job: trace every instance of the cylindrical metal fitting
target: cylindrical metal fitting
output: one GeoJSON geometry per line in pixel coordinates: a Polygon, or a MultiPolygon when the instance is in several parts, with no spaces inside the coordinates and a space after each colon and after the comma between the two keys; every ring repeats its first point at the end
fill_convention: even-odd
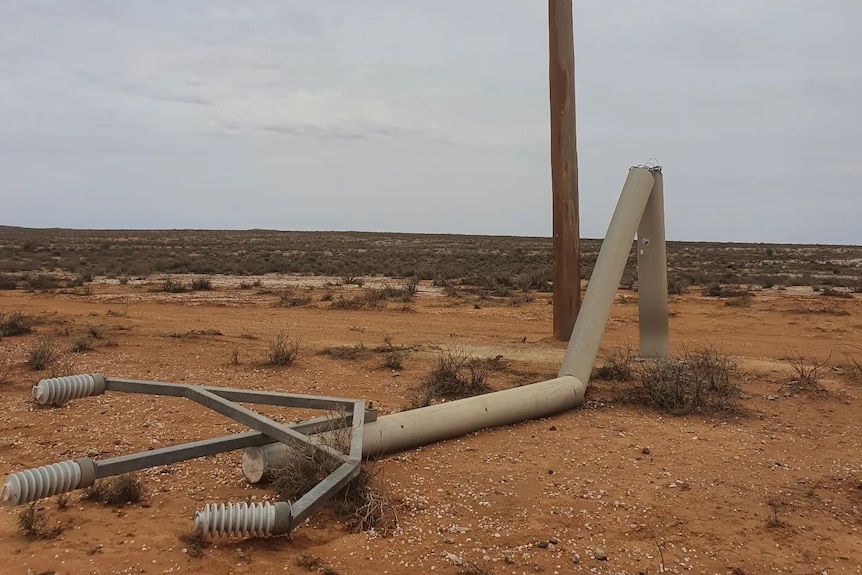
{"type": "Polygon", "coordinates": [[[93,483],[94,467],[92,460],[85,458],[75,461],[66,461],[52,464],[33,469],[18,472],[8,475],[0,492],[0,505],[7,506],[14,506],[88,486],[93,483]]]}
{"type": "Polygon", "coordinates": [[[32,396],[39,405],[55,404],[62,404],[71,400],[104,393],[106,386],[106,381],[104,376],[100,374],[84,374],[45,379],[40,380],[38,384],[32,388],[32,396]]]}
{"type": "Polygon", "coordinates": [[[286,533],[290,531],[291,515],[290,503],[282,502],[273,503],[265,503],[209,504],[201,511],[196,512],[194,520],[194,529],[208,535],[232,536],[236,535],[251,536],[277,535],[286,533]]]}

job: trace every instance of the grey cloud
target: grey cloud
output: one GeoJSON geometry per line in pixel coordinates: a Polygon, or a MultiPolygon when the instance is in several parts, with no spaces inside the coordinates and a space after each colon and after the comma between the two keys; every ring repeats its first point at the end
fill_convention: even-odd
{"type": "MultiPolygon", "coordinates": [[[[9,224],[63,226],[166,227],[257,227],[384,230],[549,235],[550,229],[546,3],[529,0],[314,2],[183,0],[167,2],[91,0],[45,3],[19,0],[0,4],[0,219],[9,224]]],[[[838,0],[730,0],[723,2],[593,0],[575,3],[577,103],[583,234],[594,237],[603,235],[628,166],[655,157],[665,166],[669,236],[678,239],[862,242],[854,215],[862,207],[860,157],[862,73],[856,61],[862,45],[854,24],[862,19],[862,3],[838,0]]]]}

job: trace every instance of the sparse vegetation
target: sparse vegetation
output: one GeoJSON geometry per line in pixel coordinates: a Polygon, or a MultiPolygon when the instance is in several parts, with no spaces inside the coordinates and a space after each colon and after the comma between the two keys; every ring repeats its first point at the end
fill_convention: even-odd
{"type": "Polygon", "coordinates": [[[601,380],[619,382],[626,382],[631,380],[634,375],[633,363],[636,356],[634,350],[630,345],[613,349],[606,357],[603,364],[594,368],[592,372],[592,378],[601,380]]]}
{"type": "MultiPolygon", "coordinates": [[[[383,536],[389,535],[397,526],[397,514],[385,495],[371,485],[376,474],[374,464],[366,467],[329,501],[329,505],[336,517],[346,522],[348,529],[354,532],[373,530],[383,536]]],[[[285,501],[296,501],[339,467],[342,462],[334,458],[322,449],[310,446],[305,448],[292,447],[293,452],[284,465],[273,472],[272,485],[279,499],[285,501]]],[[[342,453],[348,449],[350,438],[350,428],[337,426],[344,412],[332,412],[330,416],[332,424],[324,438],[326,446],[342,453]]]]}
{"type": "Polygon", "coordinates": [[[849,299],[853,298],[852,294],[848,291],[844,291],[840,290],[830,287],[826,287],[822,289],[821,294],[823,296],[849,299]]]}
{"type": "Polygon", "coordinates": [[[0,290],[14,290],[17,286],[17,279],[10,274],[0,273],[0,290]]]}
{"type": "Polygon", "coordinates": [[[9,314],[0,314],[0,337],[7,337],[23,335],[31,332],[35,321],[32,317],[22,312],[13,312],[9,314]]]}
{"type": "Polygon", "coordinates": [[[84,353],[92,350],[93,346],[93,339],[88,335],[83,336],[79,336],[74,339],[73,340],[70,346],[70,351],[73,353],[84,353]]]}
{"type": "Polygon", "coordinates": [[[502,368],[502,355],[495,358],[480,358],[471,356],[461,349],[453,348],[439,355],[431,372],[425,376],[417,388],[412,390],[406,409],[413,409],[427,406],[435,399],[454,399],[478,395],[491,391],[486,381],[488,373],[502,368]]]}
{"type": "Polygon", "coordinates": [[[792,351],[787,355],[787,360],[795,376],[794,380],[789,385],[792,390],[818,391],[822,390],[820,383],[820,379],[822,371],[828,368],[829,363],[831,356],[820,362],[813,358],[809,358],[800,352],[792,351]]]}
{"type": "Polygon", "coordinates": [[[161,291],[168,293],[183,293],[189,291],[189,286],[187,286],[178,281],[176,281],[171,278],[167,278],[162,284],[161,291]]]}
{"type": "Polygon", "coordinates": [[[209,278],[204,277],[193,279],[191,283],[191,290],[196,291],[209,291],[213,289],[212,281],[209,278]]]}
{"type": "Polygon", "coordinates": [[[28,367],[32,370],[37,371],[41,371],[50,367],[60,358],[61,354],[53,342],[47,339],[40,339],[31,346],[27,352],[27,357],[26,362],[28,367]]]}
{"type": "Polygon", "coordinates": [[[286,331],[281,331],[270,341],[267,361],[267,365],[274,366],[289,366],[293,364],[299,355],[300,343],[298,339],[290,337],[286,331]]]}
{"type": "Polygon", "coordinates": [[[769,498],[767,503],[771,511],[771,515],[767,518],[766,527],[770,529],[782,528],[786,527],[786,523],[778,517],[778,510],[783,504],[782,500],[778,497],[773,496],[769,498]]]}
{"type": "Polygon", "coordinates": [[[59,525],[49,527],[42,508],[38,508],[35,503],[31,503],[19,513],[17,521],[19,528],[25,537],[30,540],[47,540],[54,539],[62,533],[62,527],[59,525]]]}
{"type": "Polygon", "coordinates": [[[403,361],[405,357],[405,352],[397,350],[387,352],[384,356],[384,367],[394,370],[399,370],[403,368],[403,361]]]}
{"type": "Polygon", "coordinates": [[[322,349],[319,353],[334,359],[343,360],[357,360],[371,358],[371,351],[363,344],[357,344],[355,345],[346,345],[329,347],[322,349]]]}
{"type": "Polygon", "coordinates": [[[99,481],[85,490],[82,499],[101,503],[106,505],[119,506],[138,503],[144,498],[145,492],[144,484],[138,475],[133,473],[128,473],[99,481]]]}
{"type": "Polygon", "coordinates": [[[235,366],[240,364],[239,355],[239,351],[238,349],[234,349],[230,354],[228,363],[235,366]]]}
{"type": "Polygon", "coordinates": [[[312,299],[310,295],[297,295],[295,288],[286,288],[277,293],[279,299],[278,300],[277,305],[281,307],[298,307],[305,306],[311,303],[312,299]]]}
{"type": "Polygon", "coordinates": [[[6,350],[0,349],[0,385],[5,384],[9,379],[12,371],[13,363],[12,359],[6,350]]]}
{"type": "Polygon", "coordinates": [[[706,347],[696,352],[685,351],[682,356],[647,360],[640,364],[637,370],[634,384],[621,392],[618,397],[624,402],[657,408],[675,415],[733,410],[737,405],[740,390],[734,381],[738,373],[738,366],[732,358],[710,347],[706,347]]]}
{"type": "Polygon", "coordinates": [[[325,563],[318,557],[310,553],[304,552],[297,557],[295,561],[296,565],[308,571],[318,571],[322,569],[325,563]]]}
{"type": "Polygon", "coordinates": [[[186,545],[187,552],[190,557],[197,558],[202,557],[205,549],[211,545],[211,543],[207,538],[203,530],[198,529],[194,529],[178,536],[179,540],[186,545]]]}

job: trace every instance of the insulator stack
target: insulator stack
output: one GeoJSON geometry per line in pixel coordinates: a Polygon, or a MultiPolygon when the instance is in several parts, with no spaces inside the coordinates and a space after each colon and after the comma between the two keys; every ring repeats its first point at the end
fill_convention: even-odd
{"type": "Polygon", "coordinates": [[[105,379],[101,374],[84,374],[45,379],[40,380],[38,384],[32,388],[32,398],[41,405],[58,405],[63,404],[71,400],[104,393],[106,384],[105,379]]]}
{"type": "Polygon", "coordinates": [[[289,504],[281,502],[275,504],[265,503],[208,504],[202,511],[195,512],[194,529],[208,535],[231,536],[258,536],[275,535],[287,532],[289,528],[290,518],[290,508],[289,504]]]}
{"type": "Polygon", "coordinates": [[[65,461],[36,468],[13,473],[6,477],[5,483],[0,491],[0,502],[5,506],[12,506],[30,502],[76,489],[86,482],[86,470],[82,470],[81,462],[75,461],[65,461]],[[83,483],[81,477],[85,478],[83,483]]]}

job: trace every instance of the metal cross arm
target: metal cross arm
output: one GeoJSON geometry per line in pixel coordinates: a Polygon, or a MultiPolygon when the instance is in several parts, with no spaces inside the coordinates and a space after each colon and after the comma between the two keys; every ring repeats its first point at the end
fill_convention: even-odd
{"type": "Polygon", "coordinates": [[[358,473],[361,460],[363,423],[376,421],[376,410],[366,409],[363,401],[352,399],[152,381],[107,378],[100,374],[87,374],[41,380],[32,390],[33,400],[40,404],[64,404],[74,399],[101,394],[107,391],[159,395],[186,398],[232,419],[254,430],[95,461],[87,457],[9,474],[0,492],[0,505],[16,505],[90,486],[97,479],[229,451],[268,444],[277,441],[302,450],[311,449],[324,453],[338,463],[335,471],[293,504],[278,504],[269,509],[270,515],[277,511],[278,520],[273,524],[276,532],[287,532],[345,486],[358,473]],[[327,416],[286,424],[277,422],[241,405],[236,402],[308,409],[323,409],[341,412],[336,416],[327,416]],[[318,440],[316,436],[347,427],[351,428],[348,453],[343,453],[318,440]]]}

